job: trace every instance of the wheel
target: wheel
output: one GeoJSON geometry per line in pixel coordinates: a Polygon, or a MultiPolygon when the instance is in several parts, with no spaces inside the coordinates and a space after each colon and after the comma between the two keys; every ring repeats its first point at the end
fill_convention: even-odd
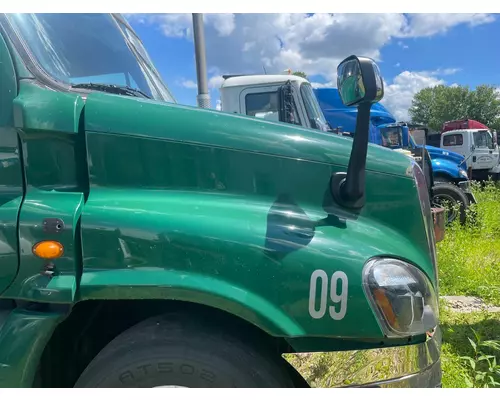
{"type": "Polygon", "coordinates": [[[294,386],[285,366],[286,361],[278,354],[269,349],[262,343],[256,344],[235,334],[229,335],[213,323],[199,323],[192,315],[190,319],[181,315],[167,315],[149,319],[125,331],[108,344],[91,362],[79,378],[75,386],[81,388],[125,388],[180,387],[196,388],[213,387],[221,388],[272,387],[282,388],[294,386]]]}
{"type": "Polygon", "coordinates": [[[464,224],[466,220],[466,211],[469,206],[469,200],[464,192],[454,184],[440,183],[433,187],[433,196],[432,203],[439,205],[447,210],[447,225],[452,222],[458,217],[461,224],[464,224]],[[454,209],[458,207],[458,210],[454,209]]]}

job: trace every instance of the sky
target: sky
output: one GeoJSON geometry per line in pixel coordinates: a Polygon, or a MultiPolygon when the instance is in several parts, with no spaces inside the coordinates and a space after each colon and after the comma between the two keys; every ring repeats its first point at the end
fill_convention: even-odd
{"type": "MultiPolygon", "coordinates": [[[[378,14],[204,14],[207,67],[212,108],[216,107],[223,74],[254,73],[282,73],[286,69],[305,72],[314,87],[336,86],[336,70],[338,63],[351,54],[370,57],[377,61],[385,82],[385,95],[382,102],[395,116],[397,120],[406,120],[413,95],[423,88],[438,85],[467,85],[472,88],[483,83],[500,87],[500,54],[495,41],[500,35],[500,14],[378,14]]],[[[126,14],[126,18],[141,38],[150,56],[179,104],[196,105],[197,89],[191,14],[126,14]]]]}

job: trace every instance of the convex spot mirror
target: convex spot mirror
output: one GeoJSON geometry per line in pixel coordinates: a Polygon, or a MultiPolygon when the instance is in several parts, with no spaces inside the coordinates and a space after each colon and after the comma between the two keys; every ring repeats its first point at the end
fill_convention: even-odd
{"type": "Polygon", "coordinates": [[[378,66],[372,59],[364,57],[358,57],[353,55],[347,58],[338,65],[337,72],[337,85],[342,102],[347,106],[351,106],[366,103],[374,103],[378,102],[383,98],[384,92],[383,81],[378,66]]]}

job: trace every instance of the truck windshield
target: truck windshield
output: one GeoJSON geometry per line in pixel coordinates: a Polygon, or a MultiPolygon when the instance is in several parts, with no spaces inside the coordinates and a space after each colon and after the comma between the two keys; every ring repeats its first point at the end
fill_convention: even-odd
{"type": "Polygon", "coordinates": [[[397,148],[402,147],[402,131],[401,127],[397,126],[389,127],[380,128],[381,138],[382,142],[382,146],[390,148],[397,148]]]}
{"type": "Polygon", "coordinates": [[[310,122],[312,128],[327,132],[328,128],[328,125],[325,119],[318,102],[315,96],[312,88],[310,84],[306,83],[302,83],[300,89],[301,95],[303,99],[306,110],[307,116],[310,122]]]}
{"type": "Polygon", "coordinates": [[[492,135],[489,131],[485,130],[481,130],[479,131],[475,131],[473,134],[474,139],[474,143],[476,147],[480,147],[492,149],[494,148],[493,140],[492,135]]]}
{"type": "Polygon", "coordinates": [[[25,43],[29,51],[43,70],[54,79],[68,85],[79,85],[92,84],[95,89],[107,85],[125,86],[139,91],[154,99],[175,102],[150,60],[141,42],[123,23],[119,23],[111,14],[10,14],[6,17],[25,43]]]}

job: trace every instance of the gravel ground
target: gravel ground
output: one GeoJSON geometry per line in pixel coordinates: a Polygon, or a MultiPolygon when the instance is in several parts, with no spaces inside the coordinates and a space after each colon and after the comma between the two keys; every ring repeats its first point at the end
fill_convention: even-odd
{"type": "Polygon", "coordinates": [[[481,299],[476,297],[462,296],[441,296],[441,300],[444,300],[449,308],[455,312],[461,312],[465,313],[481,311],[496,312],[500,312],[500,307],[492,306],[487,304],[481,299]]]}

